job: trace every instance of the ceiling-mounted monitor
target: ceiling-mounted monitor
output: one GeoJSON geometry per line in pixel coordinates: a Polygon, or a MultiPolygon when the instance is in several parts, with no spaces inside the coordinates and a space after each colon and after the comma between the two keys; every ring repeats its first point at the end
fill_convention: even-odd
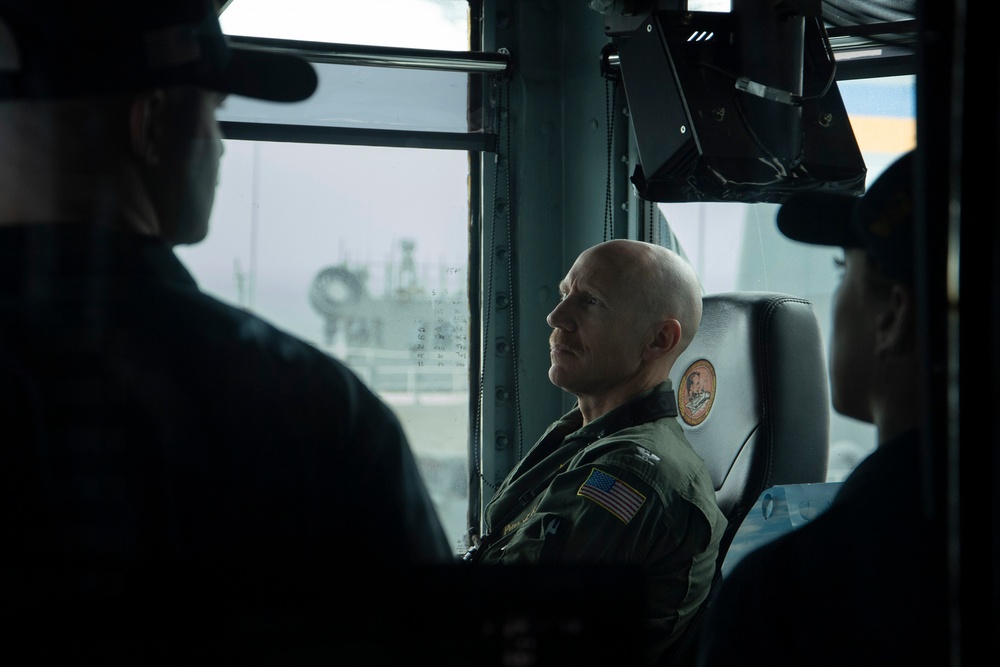
{"type": "Polygon", "coordinates": [[[756,0],[737,0],[730,12],[652,11],[617,41],[617,56],[639,160],[630,180],[644,200],[666,202],[707,201],[779,202],[789,193],[813,187],[863,193],[866,169],[835,79],[835,62],[816,2],[760,2],[756,0]]]}

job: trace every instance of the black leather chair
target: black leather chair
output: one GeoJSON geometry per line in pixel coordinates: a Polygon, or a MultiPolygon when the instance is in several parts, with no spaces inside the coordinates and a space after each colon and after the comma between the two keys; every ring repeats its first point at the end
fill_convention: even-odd
{"type": "MultiPolygon", "coordinates": [[[[811,302],[791,295],[769,292],[733,292],[705,296],[701,326],[690,346],[676,362],[670,375],[678,400],[679,419],[690,442],[706,463],[716,489],[718,503],[729,522],[720,546],[715,583],[721,579],[722,564],[738,528],[764,490],[775,485],[826,482],[829,448],[829,395],[826,360],[819,326],[811,302]]],[[[698,622],[710,598],[662,664],[674,666],[693,664],[698,622]]]]}

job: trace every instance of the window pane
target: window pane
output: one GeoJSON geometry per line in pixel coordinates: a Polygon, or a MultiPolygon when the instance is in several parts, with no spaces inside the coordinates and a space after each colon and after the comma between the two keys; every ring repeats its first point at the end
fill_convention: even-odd
{"type": "MultiPolygon", "coordinates": [[[[469,98],[470,77],[483,75],[466,71],[448,71],[447,61],[452,52],[461,61],[470,48],[468,0],[390,0],[378,3],[377,15],[371,11],[375,5],[349,0],[231,0],[220,17],[223,30],[229,36],[302,41],[316,43],[362,45],[369,56],[370,46],[418,50],[407,54],[406,62],[420,61],[421,49],[434,50],[434,69],[323,62],[323,55],[314,55],[319,84],[314,96],[297,104],[282,104],[231,96],[218,116],[221,121],[277,123],[291,125],[377,130],[455,133],[482,133],[481,114],[470,110],[469,98]]],[[[314,50],[329,56],[319,45],[314,50]]],[[[395,62],[392,57],[375,62],[395,62]]],[[[463,60],[460,70],[469,64],[463,60]]]]}
{"type": "Polygon", "coordinates": [[[335,0],[232,0],[219,19],[225,34],[234,35],[351,44],[464,51],[469,50],[469,7],[466,0],[335,0]]]}
{"type": "Polygon", "coordinates": [[[347,362],[393,409],[401,419],[448,534],[459,553],[466,525],[469,382],[468,309],[468,155],[464,152],[227,140],[209,235],[203,243],[178,248],[178,254],[206,292],[258,314],[278,326],[347,362]]]}
{"type": "Polygon", "coordinates": [[[468,95],[470,74],[462,72],[432,71],[315,63],[320,84],[313,96],[303,102],[292,104],[275,103],[234,96],[228,97],[218,116],[220,121],[260,122],[315,126],[462,133],[482,131],[476,113],[470,116],[468,95]]]}
{"type": "MultiPolygon", "coordinates": [[[[808,299],[813,303],[825,344],[830,338],[832,297],[840,276],[834,267],[834,258],[842,256],[840,249],[808,245],[792,241],[780,234],[775,224],[778,204],[706,203],[663,203],[659,207],[701,279],[706,293],[748,290],[783,292],[808,299]]],[[[870,185],[897,156],[915,146],[915,81],[913,77],[892,77],[881,79],[838,83],[867,167],[866,182],[870,185]]],[[[840,481],[877,445],[874,426],[841,416],[831,407],[831,445],[828,481],[840,481]]]]}

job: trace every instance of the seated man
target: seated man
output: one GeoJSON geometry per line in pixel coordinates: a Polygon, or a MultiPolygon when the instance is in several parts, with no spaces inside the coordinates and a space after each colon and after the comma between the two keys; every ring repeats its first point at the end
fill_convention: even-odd
{"type": "Polygon", "coordinates": [[[833,408],[843,415],[876,425],[878,447],[847,477],[829,509],[813,521],[746,555],[722,583],[703,621],[698,664],[704,667],[740,665],[950,665],[946,547],[945,444],[923,440],[920,427],[923,385],[918,340],[914,263],[914,153],[908,153],[889,166],[861,198],[834,192],[805,192],[791,196],[778,211],[778,228],[792,240],[844,248],[843,277],[834,297],[829,379],[833,408]]]}
{"type": "Polygon", "coordinates": [[[484,511],[487,533],[465,559],[488,564],[573,562],[641,564],[648,579],[648,657],[651,663],[677,638],[706,597],[714,575],[719,544],[726,522],[716,503],[714,488],[704,463],[685,438],[677,419],[677,403],[668,376],[673,363],[694,337],[701,319],[701,289],[695,272],[680,256],[662,247],[632,240],[613,240],[583,251],[560,285],[561,301],[546,319],[552,328],[550,381],[577,397],[576,407],[552,425],[502,483],[484,511]]]}
{"type": "Polygon", "coordinates": [[[161,632],[184,640],[159,624],[211,619],[203,628],[224,629],[220,605],[241,612],[234,595],[289,595],[293,602],[359,577],[356,569],[455,563],[455,558],[397,418],[345,365],[257,317],[202,293],[171,248],[206,237],[223,144],[214,112],[227,93],[287,102],[308,98],[318,85],[311,64],[297,58],[230,47],[223,35],[212,0],[103,0],[99,2],[0,0],[0,408],[4,539],[4,603],[30,628],[33,609],[47,626],[67,631],[87,625],[115,634],[115,622],[71,606],[125,598],[143,606],[141,613],[116,603],[117,622],[136,625],[117,635],[127,642],[140,641],[132,632],[161,632]],[[182,615],[159,601],[162,594],[183,601],[182,615]],[[52,616],[59,611],[73,621],[64,627],[52,616]]]}

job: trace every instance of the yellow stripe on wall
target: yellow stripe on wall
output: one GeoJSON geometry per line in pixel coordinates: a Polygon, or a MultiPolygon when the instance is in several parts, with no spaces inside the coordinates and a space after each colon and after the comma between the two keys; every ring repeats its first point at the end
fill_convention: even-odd
{"type": "Polygon", "coordinates": [[[850,120],[858,145],[862,152],[883,153],[901,153],[916,147],[916,120],[911,118],[896,118],[872,116],[851,116],[850,120]]]}

